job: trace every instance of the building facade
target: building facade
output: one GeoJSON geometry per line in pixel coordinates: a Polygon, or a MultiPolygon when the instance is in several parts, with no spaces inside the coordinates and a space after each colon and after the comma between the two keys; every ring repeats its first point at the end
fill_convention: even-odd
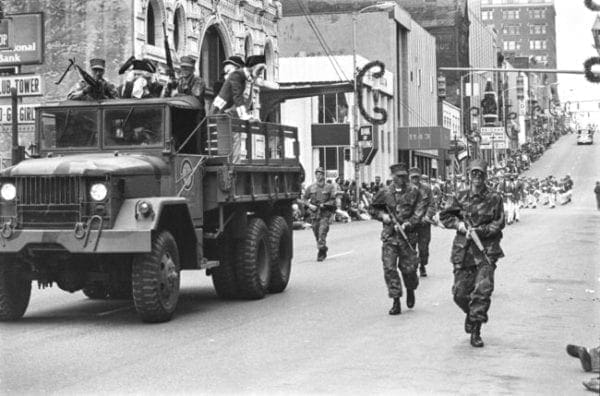
{"type": "MultiPolygon", "coordinates": [[[[283,17],[280,23],[280,53],[282,57],[352,55],[354,51],[366,59],[382,61],[393,76],[393,112],[388,116],[393,117],[392,139],[396,142],[388,146],[395,147],[394,160],[401,159],[416,165],[419,157],[431,168],[437,168],[438,154],[422,153],[400,145],[399,128],[413,124],[415,126],[438,125],[437,108],[437,82],[435,38],[424,29],[403,9],[397,6],[387,10],[379,10],[375,7],[376,1],[326,0],[307,0],[301,6],[296,2],[284,2],[283,7],[283,17]],[[353,28],[356,28],[356,44],[353,48],[353,28]],[[327,46],[324,48],[318,35],[325,38],[327,46]],[[317,26],[317,31],[310,25],[317,26]]],[[[371,182],[370,177],[379,176],[386,179],[388,170],[382,175],[365,175],[364,181],[371,182]]],[[[340,77],[350,82],[354,79],[350,72],[340,77]]],[[[320,72],[316,69],[317,79],[320,72]]]]}
{"type": "MultiPolygon", "coordinates": [[[[536,68],[542,68],[557,69],[556,24],[556,12],[553,0],[479,0],[481,4],[481,18],[486,25],[493,26],[498,33],[498,38],[506,59],[511,62],[515,57],[527,57],[531,59],[536,68]]],[[[556,74],[548,74],[546,83],[556,83],[556,74]]]]}
{"type": "MultiPolygon", "coordinates": [[[[59,86],[54,83],[68,66],[68,59],[73,58],[85,69],[90,59],[98,57],[106,59],[106,78],[117,85],[123,82],[123,77],[118,74],[119,67],[132,55],[139,59],[147,58],[158,62],[161,79],[166,80],[166,66],[163,27],[164,20],[175,66],[179,66],[179,58],[184,55],[190,55],[196,59],[197,73],[206,81],[208,102],[214,96],[213,84],[220,78],[223,60],[232,55],[265,54],[267,63],[267,79],[276,80],[278,72],[278,31],[277,24],[281,16],[281,2],[274,0],[73,0],[64,3],[51,0],[8,0],[3,2],[5,14],[32,13],[42,13],[44,38],[40,44],[44,49],[43,62],[33,65],[11,66],[0,63],[0,72],[4,74],[29,75],[41,75],[44,95],[19,99],[23,105],[36,105],[63,100],[71,87],[80,79],[76,72],[70,72],[59,86]]],[[[0,154],[5,158],[10,148],[9,133],[1,133],[0,154]]],[[[24,146],[32,138],[33,124],[22,126],[20,137],[24,146]]],[[[0,98],[0,104],[10,104],[9,99],[0,98]]],[[[6,132],[10,125],[3,125],[2,131],[6,132]]]]}
{"type": "MultiPolygon", "coordinates": [[[[284,123],[297,126],[299,130],[300,154],[301,162],[306,172],[306,182],[311,183],[314,178],[314,169],[322,166],[328,179],[354,180],[354,167],[350,153],[353,149],[354,113],[354,95],[351,84],[347,84],[344,89],[285,101],[281,107],[281,117],[284,123]]],[[[335,84],[344,82],[338,73],[345,75],[352,75],[353,61],[352,56],[342,55],[331,58],[321,56],[280,58],[280,83],[282,87],[286,86],[335,84]],[[314,80],[317,75],[320,81],[314,80]],[[313,72],[319,70],[318,74],[313,72]]],[[[381,125],[373,126],[358,113],[360,127],[369,129],[376,152],[370,164],[361,168],[361,180],[370,181],[377,176],[385,178],[391,165],[395,162],[396,142],[393,138],[393,117],[388,117],[387,122],[381,125]]],[[[365,107],[368,111],[375,105],[383,109],[389,114],[393,114],[393,74],[386,70],[382,78],[377,79],[368,77],[363,81],[362,98],[365,107]]],[[[369,61],[361,56],[357,56],[357,67],[362,67],[369,61]]]]}

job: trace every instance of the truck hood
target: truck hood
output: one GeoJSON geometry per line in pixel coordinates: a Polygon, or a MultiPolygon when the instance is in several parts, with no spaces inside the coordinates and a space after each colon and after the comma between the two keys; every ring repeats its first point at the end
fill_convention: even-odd
{"type": "Polygon", "coordinates": [[[150,174],[158,176],[168,173],[169,168],[166,162],[160,157],[140,154],[126,154],[100,153],[98,154],[82,154],[26,160],[14,166],[7,168],[0,172],[0,176],[8,177],[23,176],[69,175],[88,176],[102,176],[107,174],[116,175],[146,175],[150,174]]]}

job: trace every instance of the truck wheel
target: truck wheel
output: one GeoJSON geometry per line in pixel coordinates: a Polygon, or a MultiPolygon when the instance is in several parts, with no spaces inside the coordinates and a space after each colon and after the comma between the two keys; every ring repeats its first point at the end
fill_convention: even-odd
{"type": "Polygon", "coordinates": [[[253,218],[248,223],[246,238],[239,242],[237,252],[238,254],[237,258],[236,273],[238,289],[242,297],[249,299],[258,299],[263,298],[266,293],[270,279],[270,255],[268,239],[269,232],[265,222],[259,218],[253,218]]]}
{"type": "Polygon", "coordinates": [[[270,293],[279,293],[285,290],[290,278],[292,252],[290,250],[290,242],[291,234],[287,223],[283,217],[276,216],[271,219],[269,226],[269,241],[271,256],[271,277],[268,289],[270,293]]]}
{"type": "Polygon", "coordinates": [[[88,285],[82,289],[82,291],[86,297],[93,300],[104,299],[108,297],[108,290],[103,284],[99,283],[94,283],[89,285],[88,285]]]}
{"type": "Polygon", "coordinates": [[[134,306],[144,322],[164,322],[170,320],[175,310],[179,298],[180,278],[180,266],[177,245],[172,235],[167,231],[162,231],[153,238],[151,253],[141,254],[135,257],[132,266],[132,283],[134,306]]]}
{"type": "Polygon", "coordinates": [[[212,281],[216,292],[219,297],[225,299],[234,299],[239,297],[238,286],[237,288],[235,269],[235,245],[233,239],[226,239],[224,242],[225,247],[222,251],[219,266],[211,269],[212,281]]]}
{"type": "Polygon", "coordinates": [[[4,262],[0,263],[0,321],[10,321],[20,319],[24,314],[29,303],[31,292],[31,281],[23,276],[22,271],[23,267],[20,261],[16,260],[12,262],[7,262],[3,260],[4,262]]]}

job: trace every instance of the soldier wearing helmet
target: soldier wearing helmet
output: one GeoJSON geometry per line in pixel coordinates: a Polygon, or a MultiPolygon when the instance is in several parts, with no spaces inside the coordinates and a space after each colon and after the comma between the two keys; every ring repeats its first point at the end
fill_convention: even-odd
{"type": "Polygon", "coordinates": [[[440,213],[440,220],[446,228],[452,228],[457,231],[453,243],[451,255],[451,261],[454,267],[454,282],[453,289],[454,301],[466,314],[464,326],[466,332],[471,334],[471,346],[476,347],[483,347],[484,343],[481,338],[481,326],[488,321],[488,312],[491,301],[491,295],[494,288],[494,274],[498,259],[504,256],[500,243],[505,222],[504,210],[502,196],[486,186],[487,165],[485,161],[477,159],[472,161],[470,168],[471,185],[469,189],[461,191],[453,198],[448,207],[440,213]]]}
{"type": "Polygon", "coordinates": [[[313,232],[317,243],[318,252],[317,261],[322,261],[326,258],[328,249],[326,242],[330,221],[338,206],[339,206],[336,197],[336,189],[334,183],[326,183],[324,171],[323,167],[318,167],[315,171],[316,182],[309,186],[306,190],[303,197],[303,201],[310,211],[313,232]]]}

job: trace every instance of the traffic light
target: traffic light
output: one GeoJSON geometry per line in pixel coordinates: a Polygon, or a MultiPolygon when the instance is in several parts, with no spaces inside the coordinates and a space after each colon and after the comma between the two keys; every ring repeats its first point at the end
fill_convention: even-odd
{"type": "Polygon", "coordinates": [[[445,99],[447,95],[446,92],[446,79],[444,76],[440,76],[437,78],[438,90],[438,97],[443,100],[444,99],[445,99]]]}
{"type": "Polygon", "coordinates": [[[519,100],[523,100],[524,98],[524,80],[523,76],[519,75],[517,78],[517,97],[519,100]]]}

